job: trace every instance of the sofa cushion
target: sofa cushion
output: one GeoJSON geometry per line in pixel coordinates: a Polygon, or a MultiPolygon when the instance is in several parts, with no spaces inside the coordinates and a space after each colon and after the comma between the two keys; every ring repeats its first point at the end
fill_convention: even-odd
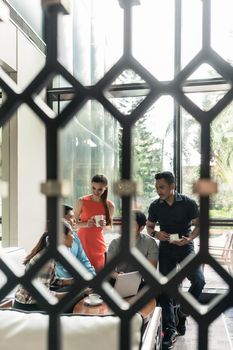
{"type": "MultiPolygon", "coordinates": [[[[93,316],[63,315],[61,316],[62,344],[63,342],[62,350],[75,350],[79,349],[98,350],[119,350],[120,318],[113,316],[105,316],[107,317],[93,316]]],[[[47,350],[47,334],[49,317],[45,314],[37,312],[24,312],[12,309],[2,309],[0,312],[0,349],[9,350],[16,348],[27,350],[47,350]]],[[[141,336],[142,318],[138,313],[133,317],[132,324],[133,340],[132,350],[138,350],[140,346],[141,336]]]]}

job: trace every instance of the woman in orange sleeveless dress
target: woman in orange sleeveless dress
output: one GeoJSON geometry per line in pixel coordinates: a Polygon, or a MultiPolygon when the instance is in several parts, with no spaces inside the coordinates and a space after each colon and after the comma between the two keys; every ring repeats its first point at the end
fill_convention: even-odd
{"type": "Polygon", "coordinates": [[[106,226],[111,225],[115,206],[111,201],[107,199],[108,191],[108,183],[107,178],[103,175],[96,175],[91,179],[92,189],[92,194],[87,195],[78,199],[75,210],[75,216],[77,221],[78,235],[84,250],[91,263],[97,272],[104,267],[105,263],[106,245],[103,234],[103,228],[106,226]]]}

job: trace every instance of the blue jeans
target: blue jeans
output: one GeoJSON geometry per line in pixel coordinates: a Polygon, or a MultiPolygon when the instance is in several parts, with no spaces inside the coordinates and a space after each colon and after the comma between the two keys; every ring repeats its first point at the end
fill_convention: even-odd
{"type": "MultiPolygon", "coordinates": [[[[160,242],[159,253],[159,271],[165,276],[178,266],[176,265],[180,263],[188,256],[195,254],[193,244],[192,242],[185,246],[176,246],[172,244],[165,242],[160,242]]],[[[176,328],[174,310],[174,299],[166,294],[162,294],[159,298],[159,302],[162,309],[163,325],[163,329],[169,328],[175,330],[176,328]]],[[[191,283],[189,290],[190,293],[198,300],[205,284],[204,276],[201,268],[195,268],[190,274],[186,276],[191,283]]]]}

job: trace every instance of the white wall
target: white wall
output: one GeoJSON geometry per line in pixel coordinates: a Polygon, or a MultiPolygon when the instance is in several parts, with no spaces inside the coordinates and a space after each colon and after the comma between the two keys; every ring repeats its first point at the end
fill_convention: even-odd
{"type": "Polygon", "coordinates": [[[6,64],[8,65],[8,72],[9,70],[14,71],[16,71],[16,66],[17,62],[16,57],[16,35],[17,29],[9,22],[6,23],[0,22],[0,59],[1,65],[6,64]]]}
{"type": "MultiPolygon", "coordinates": [[[[3,245],[16,245],[23,246],[28,252],[44,231],[46,218],[45,211],[45,198],[40,192],[40,183],[44,181],[46,176],[45,151],[45,129],[43,124],[27,105],[22,105],[17,111],[17,115],[12,117],[8,131],[10,139],[8,146],[10,150],[8,157],[10,193],[8,202],[10,210],[10,217],[4,224],[4,208],[3,211],[3,245]]],[[[11,72],[15,72],[15,79],[20,87],[24,88],[35,76],[43,67],[45,60],[44,56],[26,36],[11,23],[7,25],[0,23],[0,63],[11,72]],[[15,33],[15,37],[9,46],[9,36],[15,33]],[[16,61],[14,65],[14,56],[16,61]]],[[[6,158],[3,166],[7,163],[6,158]]]]}
{"type": "Polygon", "coordinates": [[[42,0],[8,0],[8,1],[15,9],[27,22],[36,32],[41,38],[42,36],[42,19],[43,17],[41,4],[42,0]]]}

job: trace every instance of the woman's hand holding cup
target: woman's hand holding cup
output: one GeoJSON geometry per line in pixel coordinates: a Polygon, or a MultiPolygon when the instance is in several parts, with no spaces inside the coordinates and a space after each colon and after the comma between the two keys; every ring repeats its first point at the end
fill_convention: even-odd
{"type": "Polygon", "coordinates": [[[95,226],[95,222],[94,217],[91,217],[87,222],[87,227],[94,227],[95,226]]]}
{"type": "Polygon", "coordinates": [[[106,226],[106,222],[105,217],[104,215],[96,215],[95,218],[95,223],[96,227],[101,227],[106,226]]]}

